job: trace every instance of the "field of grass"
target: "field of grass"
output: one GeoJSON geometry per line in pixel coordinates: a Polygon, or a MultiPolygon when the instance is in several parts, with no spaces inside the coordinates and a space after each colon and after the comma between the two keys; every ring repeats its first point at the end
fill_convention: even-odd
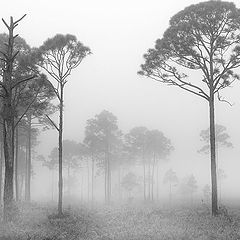
{"type": "Polygon", "coordinates": [[[104,240],[214,240],[236,240],[240,239],[240,212],[233,209],[228,211],[224,210],[218,217],[211,217],[208,210],[201,207],[193,209],[187,208],[179,208],[171,210],[167,209],[162,209],[158,206],[154,205],[136,205],[138,204],[115,206],[100,206],[92,208],[84,207],[73,207],[65,210],[65,217],[59,218],[54,215],[54,208],[46,205],[32,204],[31,206],[23,205],[19,206],[19,210],[14,223],[5,224],[1,223],[0,228],[0,240],[58,240],[62,239],[67,240],[79,240],[83,239],[104,240]]]}

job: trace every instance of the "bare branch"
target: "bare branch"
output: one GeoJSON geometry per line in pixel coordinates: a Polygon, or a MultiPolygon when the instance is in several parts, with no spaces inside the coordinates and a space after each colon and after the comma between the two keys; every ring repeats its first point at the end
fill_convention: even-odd
{"type": "Polygon", "coordinates": [[[27,14],[24,14],[21,18],[14,22],[14,25],[17,26],[17,23],[21,21],[27,14]]]}
{"type": "Polygon", "coordinates": [[[27,81],[31,80],[36,77],[37,77],[36,73],[35,75],[33,75],[27,78],[21,80],[14,84],[11,88],[12,89],[19,85],[20,84],[27,81]]]}
{"type": "Polygon", "coordinates": [[[25,110],[21,116],[15,124],[14,127],[15,128],[22,119],[23,117],[27,112],[32,105],[35,101],[36,100],[39,93],[42,87],[39,87],[37,92],[34,97],[25,110]]]}
{"type": "Polygon", "coordinates": [[[5,26],[9,29],[10,29],[10,27],[2,17],[2,20],[5,26]]]}
{"type": "Polygon", "coordinates": [[[46,114],[45,115],[51,123],[56,129],[59,133],[60,130],[51,118],[46,114]]]}
{"type": "Polygon", "coordinates": [[[235,105],[234,104],[233,102],[233,104],[226,100],[221,96],[220,96],[219,92],[217,92],[217,96],[219,101],[224,102],[230,105],[231,106],[235,105]]]}

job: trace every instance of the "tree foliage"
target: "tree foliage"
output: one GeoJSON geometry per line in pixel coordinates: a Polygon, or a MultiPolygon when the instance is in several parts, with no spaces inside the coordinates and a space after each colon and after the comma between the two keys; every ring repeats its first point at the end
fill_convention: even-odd
{"type": "Polygon", "coordinates": [[[154,49],[149,49],[147,54],[144,55],[145,60],[145,64],[141,65],[142,70],[138,73],[148,76],[157,81],[176,86],[186,90],[208,100],[210,97],[206,89],[212,86],[215,93],[231,85],[235,79],[239,79],[239,75],[234,70],[240,66],[240,37],[239,33],[240,23],[240,12],[233,3],[223,1],[219,2],[215,1],[209,1],[189,6],[172,17],[170,21],[170,26],[165,32],[162,38],[157,40],[154,49]],[[198,74],[191,78],[194,69],[198,74]],[[197,83],[196,78],[200,79],[197,83]]]}
{"type": "MultiPolygon", "coordinates": [[[[216,124],[215,127],[215,135],[216,143],[218,147],[224,147],[229,148],[233,147],[233,144],[229,141],[228,140],[230,137],[228,133],[225,131],[227,130],[225,126],[216,124]]],[[[206,144],[197,152],[204,153],[208,153],[210,149],[210,144],[209,146],[210,140],[210,130],[209,128],[205,130],[202,130],[200,133],[200,140],[206,144]]]]}

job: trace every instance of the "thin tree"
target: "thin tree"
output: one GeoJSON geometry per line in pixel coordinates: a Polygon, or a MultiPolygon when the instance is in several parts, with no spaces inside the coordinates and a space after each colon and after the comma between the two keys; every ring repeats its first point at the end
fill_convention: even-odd
{"type": "Polygon", "coordinates": [[[140,159],[140,161],[143,166],[143,192],[144,202],[146,199],[146,135],[149,130],[145,127],[135,127],[131,129],[125,136],[126,147],[130,155],[131,159],[140,159]]]}
{"type": "Polygon", "coordinates": [[[162,38],[157,40],[154,49],[149,49],[147,54],[144,55],[145,60],[145,64],[141,65],[142,70],[138,73],[149,77],[158,82],[164,83],[168,85],[176,86],[206,100],[209,106],[210,126],[211,171],[212,195],[212,214],[216,216],[218,211],[217,190],[216,163],[215,140],[214,100],[217,95],[219,100],[226,101],[220,94],[220,91],[231,85],[235,79],[239,79],[239,76],[233,71],[240,66],[240,36],[239,32],[240,26],[240,12],[233,3],[222,1],[208,1],[189,6],[172,17],[170,21],[170,26],[165,32],[162,38]]]}
{"type": "Polygon", "coordinates": [[[178,178],[176,174],[176,172],[175,172],[171,169],[170,169],[165,173],[163,183],[165,184],[169,184],[169,202],[171,207],[172,199],[172,188],[174,184],[175,186],[178,182],[178,178]]]}
{"type": "MultiPolygon", "coordinates": [[[[110,112],[104,110],[99,114],[94,117],[94,118],[87,120],[87,127],[86,125],[87,136],[91,137],[94,136],[94,146],[98,148],[98,154],[102,156],[98,160],[98,166],[104,170],[105,179],[104,182],[105,199],[106,203],[110,203],[111,193],[111,176],[113,165],[114,158],[113,158],[116,147],[121,144],[121,138],[122,134],[118,127],[117,122],[117,117],[110,112]]],[[[90,139],[85,139],[85,144],[86,142],[90,139]]]]}
{"type": "Polygon", "coordinates": [[[63,185],[62,167],[63,135],[63,117],[64,95],[64,88],[67,82],[67,80],[73,69],[77,68],[84,58],[91,53],[89,48],[84,46],[81,42],[79,42],[75,36],[68,34],[66,35],[58,34],[50,39],[46,40],[40,48],[36,52],[36,59],[38,59],[38,65],[48,73],[52,78],[56,84],[51,82],[52,87],[59,101],[59,122],[58,126],[48,115],[46,116],[56,129],[59,135],[58,139],[59,149],[59,186],[58,209],[58,214],[61,215],[63,214],[62,209],[63,185]]]}
{"type": "Polygon", "coordinates": [[[190,197],[191,205],[193,202],[193,195],[197,190],[198,189],[197,182],[193,174],[192,174],[189,176],[184,178],[181,183],[180,186],[180,190],[183,195],[186,196],[188,195],[190,197]]]}
{"type": "Polygon", "coordinates": [[[154,178],[155,168],[159,161],[162,160],[166,159],[166,157],[170,154],[173,149],[172,145],[170,140],[164,136],[164,134],[160,131],[155,129],[155,130],[148,131],[146,134],[146,152],[149,171],[149,199],[151,198],[152,202],[154,199],[154,178]],[[150,197],[150,193],[151,191],[151,195],[150,197]]]}

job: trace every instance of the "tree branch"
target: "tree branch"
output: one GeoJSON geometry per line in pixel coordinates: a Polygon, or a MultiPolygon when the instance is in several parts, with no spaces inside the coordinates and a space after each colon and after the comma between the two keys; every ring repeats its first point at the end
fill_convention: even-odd
{"type": "Polygon", "coordinates": [[[15,88],[17,86],[22,83],[30,80],[36,77],[37,77],[36,73],[35,75],[29,77],[21,80],[16,83],[12,86],[11,85],[11,89],[15,88]]]}
{"type": "Polygon", "coordinates": [[[14,126],[14,129],[22,119],[23,117],[27,112],[32,105],[35,101],[36,100],[39,93],[42,87],[39,87],[37,92],[33,99],[32,100],[27,107],[23,113],[14,126]]]}
{"type": "Polygon", "coordinates": [[[60,130],[51,118],[46,114],[45,115],[48,119],[58,132],[60,131],[60,130]]]}

